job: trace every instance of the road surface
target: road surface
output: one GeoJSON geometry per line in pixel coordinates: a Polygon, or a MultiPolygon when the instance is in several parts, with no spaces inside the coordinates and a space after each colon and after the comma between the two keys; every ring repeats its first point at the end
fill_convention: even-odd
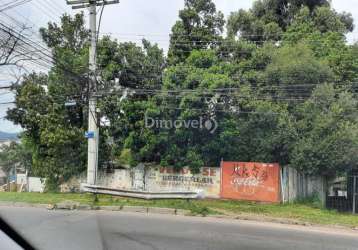
{"type": "MultiPolygon", "coordinates": [[[[217,249],[221,250],[230,249],[234,250],[269,249],[275,250],[286,249],[302,250],[358,249],[358,233],[340,230],[328,230],[306,227],[223,219],[151,214],[99,211],[49,211],[45,209],[33,208],[0,207],[0,216],[8,221],[38,249],[65,250],[73,249],[77,250],[120,249],[130,250],[153,249],[157,250],[186,249],[217,249]]],[[[4,249],[4,243],[0,234],[0,249],[4,249]]]]}

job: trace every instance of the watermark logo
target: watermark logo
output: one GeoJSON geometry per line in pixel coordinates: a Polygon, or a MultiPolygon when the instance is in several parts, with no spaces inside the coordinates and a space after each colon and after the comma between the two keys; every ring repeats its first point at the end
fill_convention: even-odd
{"type": "Polygon", "coordinates": [[[211,134],[215,133],[218,127],[218,124],[216,120],[212,118],[199,117],[199,119],[187,120],[167,120],[155,118],[145,115],[145,127],[148,128],[172,129],[187,128],[200,129],[204,129],[208,130],[211,134]]]}

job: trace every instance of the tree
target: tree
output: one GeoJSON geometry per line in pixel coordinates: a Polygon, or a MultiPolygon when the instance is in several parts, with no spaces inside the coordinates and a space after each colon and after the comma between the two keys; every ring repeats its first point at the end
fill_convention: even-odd
{"type": "Polygon", "coordinates": [[[296,1],[294,9],[286,10],[287,18],[280,21],[275,11],[264,17],[258,12],[252,11],[257,16],[258,22],[269,20],[266,24],[269,31],[262,36],[258,36],[261,40],[261,46],[257,46],[252,38],[236,40],[231,37],[221,40],[219,46],[209,49],[191,47],[190,52],[167,67],[164,74],[162,90],[145,103],[141,103],[141,112],[136,114],[136,128],[131,132],[125,141],[125,146],[129,149],[135,162],[145,161],[177,167],[190,166],[194,172],[204,165],[217,166],[222,158],[230,160],[277,162],[283,165],[291,164],[293,153],[301,136],[295,121],[297,101],[309,98],[315,88],[329,82],[353,79],[355,61],[349,56],[335,57],[350,49],[342,38],[349,27],[344,25],[336,12],[330,9],[327,1],[296,1]],[[146,128],[144,123],[145,115],[163,121],[197,120],[204,116],[218,121],[218,128],[213,135],[205,130],[189,128],[146,128]],[[229,93],[223,92],[218,93],[216,89],[227,89],[236,87],[240,92],[229,93]],[[321,17],[323,14],[332,17],[325,22],[321,17]],[[279,36],[272,36],[274,29],[279,30],[279,36]],[[304,15],[308,11],[308,18],[304,15]]]}
{"type": "Polygon", "coordinates": [[[297,21],[298,17],[302,17],[303,12],[306,19],[313,24],[313,26],[321,32],[335,31],[337,32],[346,33],[353,30],[353,20],[350,14],[346,13],[338,13],[330,8],[330,2],[326,0],[259,0],[254,2],[253,8],[247,11],[243,10],[240,10],[231,14],[228,20],[227,28],[229,36],[233,36],[240,35],[242,38],[253,41],[281,40],[281,35],[293,24],[297,21]]]}
{"type": "Polygon", "coordinates": [[[16,93],[15,99],[16,107],[8,111],[7,118],[25,129],[24,136],[33,155],[33,173],[42,177],[46,177],[46,185],[49,190],[56,190],[59,183],[78,173],[82,172],[85,168],[86,155],[84,134],[86,122],[83,118],[83,114],[87,109],[84,104],[87,99],[87,81],[85,76],[86,72],[88,53],[87,37],[88,31],[84,29],[83,14],[78,14],[74,18],[64,15],[61,19],[61,27],[50,23],[47,29],[44,28],[40,30],[44,40],[53,53],[54,63],[48,75],[34,73],[23,77],[21,84],[14,86],[16,93]],[[69,109],[65,104],[71,101],[76,101],[76,106],[69,109]]]}
{"type": "Polygon", "coordinates": [[[344,173],[349,170],[358,167],[358,122],[357,101],[350,92],[336,90],[332,84],[326,84],[317,87],[313,93],[311,98],[297,108],[296,114],[297,120],[296,125],[298,137],[294,144],[294,147],[290,159],[290,165],[310,174],[333,176],[340,173],[344,173]]]}
{"type": "MultiPolygon", "coordinates": [[[[128,152],[127,143],[126,143],[133,134],[139,134],[143,127],[142,125],[144,114],[153,91],[160,89],[162,84],[162,73],[165,66],[165,61],[163,51],[156,46],[143,39],[143,48],[133,43],[119,43],[116,41],[112,41],[109,37],[105,37],[100,41],[99,46],[100,50],[98,59],[101,70],[102,79],[105,84],[103,90],[103,98],[98,101],[102,111],[102,116],[107,118],[110,122],[109,126],[102,129],[102,137],[109,139],[113,137],[114,145],[107,147],[106,151],[101,150],[101,154],[108,151],[107,159],[118,163],[123,152],[128,152]],[[119,88],[119,90],[114,89],[119,88]]],[[[131,164],[135,164],[135,160],[130,160],[131,164]]],[[[130,154],[123,154],[128,156],[130,159],[130,154]]],[[[123,162],[128,162],[126,158],[123,162]]]]}
{"type": "Polygon", "coordinates": [[[33,159],[33,163],[32,170],[35,175],[46,178],[47,188],[54,191],[62,179],[66,179],[75,174],[83,171],[85,164],[84,146],[83,129],[76,126],[72,126],[66,119],[66,110],[64,101],[59,101],[56,96],[53,96],[46,91],[48,84],[48,76],[33,74],[25,77],[23,83],[16,87],[16,107],[9,110],[7,115],[8,119],[21,126],[26,129],[23,135],[23,139],[27,142],[25,146],[31,150],[33,159]]]}
{"type": "Polygon", "coordinates": [[[259,162],[277,162],[284,166],[290,162],[289,158],[292,150],[292,142],[295,141],[297,135],[295,129],[294,122],[294,118],[290,112],[289,113],[288,105],[283,102],[278,103],[272,100],[263,100],[253,95],[252,99],[248,101],[246,105],[242,107],[242,114],[240,114],[238,129],[240,132],[236,152],[233,156],[240,158],[240,161],[259,162]]]}
{"type": "Polygon", "coordinates": [[[164,74],[163,90],[151,99],[145,114],[141,113],[142,119],[138,127],[143,127],[140,131],[132,133],[126,142],[137,161],[144,161],[155,162],[164,166],[173,166],[177,168],[189,166],[194,173],[202,166],[217,166],[222,158],[227,160],[270,161],[277,161],[287,165],[289,155],[290,141],[293,137],[294,132],[290,115],[287,109],[287,105],[280,105],[268,100],[263,100],[252,91],[249,86],[241,85],[239,81],[234,81],[230,76],[235,66],[220,60],[213,50],[193,51],[184,63],[169,67],[164,74]],[[214,132],[206,127],[190,127],[181,126],[177,127],[168,125],[162,126],[145,127],[143,123],[144,115],[152,119],[163,122],[210,120],[217,122],[217,128],[214,132]],[[240,94],[216,90],[223,89],[237,88],[241,87],[240,94]]]}
{"type": "MultiPolygon", "coordinates": [[[[25,129],[24,136],[29,141],[34,158],[34,173],[47,179],[49,188],[55,190],[60,182],[83,171],[86,166],[86,140],[83,135],[87,129],[87,123],[88,81],[87,77],[88,59],[88,31],[84,26],[83,14],[78,14],[73,17],[65,15],[61,17],[61,24],[49,23],[47,28],[42,28],[40,31],[45,42],[52,51],[54,63],[48,75],[36,74],[26,75],[20,85],[15,86],[16,94],[16,107],[8,111],[8,119],[21,126],[25,129]]],[[[119,44],[117,40],[112,40],[106,36],[98,41],[98,69],[97,74],[99,94],[102,94],[98,106],[101,110],[99,117],[109,119],[111,126],[105,125],[101,128],[100,157],[98,166],[102,167],[105,163],[118,157],[123,149],[125,140],[132,131],[138,129],[136,126],[132,127],[130,117],[141,110],[137,110],[138,105],[147,101],[148,97],[144,95],[138,95],[122,97],[123,88],[133,89],[160,88],[161,82],[161,75],[165,62],[162,50],[144,40],[142,48],[132,43],[119,44]],[[113,137],[115,145],[110,145],[107,141],[113,137]],[[128,125],[128,129],[122,129],[118,125],[128,125]],[[129,106],[121,105],[122,98],[129,106]],[[123,112],[127,116],[122,116],[123,112]]]]}
{"type": "MultiPolygon", "coordinates": [[[[344,35],[353,28],[350,14],[334,12],[327,0],[258,0],[249,11],[240,10],[229,17],[227,38],[223,37],[224,18],[212,1],[196,0],[186,0],[184,9],[180,11],[178,20],[172,29],[168,58],[157,45],[144,40],[141,47],[132,42],[121,43],[107,36],[98,39],[97,76],[99,98],[98,107],[101,126],[99,167],[108,162],[135,166],[139,162],[154,163],[177,168],[188,166],[195,172],[202,166],[217,166],[221,160],[278,162],[282,165],[290,165],[311,174],[321,174],[329,175],[355,167],[357,149],[355,95],[358,61],[357,45],[347,45],[344,35]],[[148,118],[153,119],[162,125],[147,126],[148,118]],[[181,126],[169,125],[179,121],[181,126]],[[183,122],[192,123],[187,127],[183,122]]],[[[84,26],[83,13],[71,17],[64,14],[59,25],[51,23],[41,30],[43,39],[52,52],[54,65],[48,74],[27,74],[20,85],[16,86],[16,107],[8,111],[8,118],[25,129],[23,136],[32,152],[34,173],[47,178],[49,187],[53,189],[62,181],[86,169],[86,140],[83,135],[87,129],[88,97],[88,31],[84,26]]]]}
{"type": "Polygon", "coordinates": [[[293,26],[284,34],[284,43],[290,47],[303,42],[309,49],[311,49],[315,58],[329,66],[333,74],[333,80],[342,85],[348,85],[352,82],[354,82],[357,77],[357,70],[358,60],[354,53],[354,46],[349,46],[344,35],[338,32],[331,32],[321,33],[314,29],[309,28],[311,25],[301,25],[297,26],[293,26]]]}
{"type": "Polygon", "coordinates": [[[10,145],[3,145],[0,149],[0,164],[5,173],[9,174],[11,170],[11,169],[20,167],[30,172],[31,172],[32,162],[32,156],[31,152],[24,144],[15,142],[11,142],[10,145]]]}
{"type": "Polygon", "coordinates": [[[312,50],[306,44],[295,44],[288,46],[283,46],[272,53],[271,61],[266,68],[262,76],[261,91],[272,93],[274,98],[305,98],[310,95],[315,86],[333,80],[333,72],[325,62],[316,58],[312,50]]]}
{"type": "Polygon", "coordinates": [[[190,54],[192,50],[206,49],[216,47],[217,44],[220,43],[224,25],[224,18],[222,13],[216,10],[216,7],[212,0],[185,0],[185,8],[179,12],[179,16],[180,20],[172,27],[172,32],[170,36],[170,45],[168,55],[168,61],[170,65],[174,65],[180,62],[184,62],[185,60],[190,54]]]}
{"type": "Polygon", "coordinates": [[[54,64],[49,73],[48,89],[50,94],[67,99],[76,98],[85,102],[86,102],[88,90],[88,82],[87,78],[88,64],[89,32],[84,25],[84,19],[83,12],[72,17],[65,14],[61,18],[60,26],[55,23],[49,23],[47,28],[41,28],[40,33],[44,42],[52,51],[54,64]]]}

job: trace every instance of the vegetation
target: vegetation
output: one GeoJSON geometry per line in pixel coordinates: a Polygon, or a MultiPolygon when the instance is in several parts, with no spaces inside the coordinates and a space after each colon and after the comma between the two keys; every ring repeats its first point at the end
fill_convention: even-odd
{"type": "Polygon", "coordinates": [[[314,203],[308,202],[303,202],[291,204],[260,204],[252,202],[221,200],[194,200],[190,201],[182,200],[143,200],[131,198],[123,198],[106,195],[98,195],[98,199],[95,203],[92,194],[41,193],[16,193],[4,192],[0,194],[0,202],[21,202],[43,204],[54,204],[67,201],[74,201],[84,205],[101,206],[133,206],[156,207],[172,208],[189,210],[193,214],[203,215],[216,214],[221,214],[235,217],[239,216],[251,216],[258,219],[267,218],[278,218],[295,222],[308,223],[324,225],[338,225],[350,227],[358,227],[358,217],[350,214],[344,214],[331,210],[327,210],[317,207],[314,203]]]}
{"type": "Polygon", "coordinates": [[[19,144],[15,142],[11,142],[9,146],[5,144],[0,147],[0,165],[5,173],[9,174],[11,170],[12,170],[16,167],[20,167],[25,170],[29,170],[31,169],[32,157],[31,151],[27,149],[26,145],[22,144],[19,144]]]}
{"type": "MultiPolygon", "coordinates": [[[[107,36],[99,39],[98,48],[98,86],[100,117],[108,122],[101,126],[100,167],[106,162],[134,165],[139,162],[153,162],[178,168],[188,165],[195,172],[202,166],[218,166],[220,160],[278,162],[282,165],[289,165],[310,174],[333,175],[358,167],[358,105],[357,100],[358,44],[348,45],[345,35],[354,29],[351,14],[335,12],[327,0],[257,0],[249,11],[239,10],[229,16],[226,23],[227,36],[223,33],[226,19],[211,0],[185,0],[185,8],[179,12],[179,19],[172,28],[168,56],[156,45],[144,40],[141,46],[129,42],[121,43],[107,36]],[[157,119],[217,121],[218,127],[214,132],[204,128],[149,128],[145,126],[145,116],[157,119]]],[[[34,174],[47,178],[49,188],[55,190],[58,183],[86,169],[86,141],[83,135],[87,128],[88,96],[87,74],[88,62],[88,32],[85,28],[83,14],[78,14],[73,17],[64,15],[59,24],[51,23],[40,31],[43,39],[52,51],[55,59],[54,68],[47,74],[31,74],[24,76],[22,83],[16,86],[16,107],[8,111],[8,119],[26,129],[22,137],[32,154],[32,170],[34,174]]]]}

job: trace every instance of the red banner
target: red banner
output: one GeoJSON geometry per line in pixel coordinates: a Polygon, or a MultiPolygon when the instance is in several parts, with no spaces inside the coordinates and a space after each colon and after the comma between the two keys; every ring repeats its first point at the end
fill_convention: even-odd
{"type": "Polygon", "coordinates": [[[221,167],[221,198],[253,201],[272,202],[280,202],[280,168],[278,164],[243,162],[222,162],[221,167]]]}

